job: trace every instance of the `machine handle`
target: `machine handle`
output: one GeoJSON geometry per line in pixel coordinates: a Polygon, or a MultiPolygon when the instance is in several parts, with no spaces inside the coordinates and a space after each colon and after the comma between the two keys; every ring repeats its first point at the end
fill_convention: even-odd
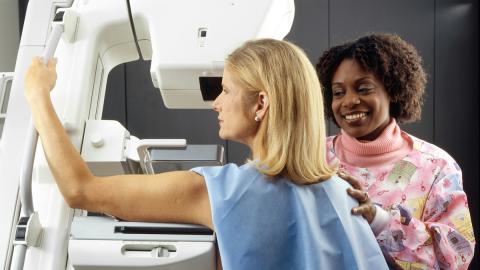
{"type": "Polygon", "coordinates": [[[94,240],[81,240],[71,239],[69,243],[69,258],[72,265],[75,269],[161,269],[165,268],[172,269],[178,266],[178,269],[196,269],[200,270],[209,269],[215,269],[215,244],[212,242],[200,242],[190,241],[186,242],[142,241],[116,241],[94,240]]]}
{"type": "MultiPolygon", "coordinates": [[[[33,124],[32,118],[27,129],[27,136],[21,169],[20,180],[20,198],[22,206],[21,216],[28,217],[34,212],[32,194],[32,176],[33,166],[37,142],[38,138],[38,134],[33,124]]],[[[64,28],[62,24],[54,24],[45,48],[42,58],[45,64],[53,56],[61,36],[64,28]]]]}
{"type": "MultiPolygon", "coordinates": [[[[42,231],[41,225],[38,219],[38,215],[34,214],[32,194],[32,176],[33,166],[37,142],[38,140],[38,134],[34,126],[31,117],[27,129],[27,133],[25,149],[21,166],[20,179],[20,193],[21,209],[20,218],[16,228],[16,237],[19,237],[21,241],[14,242],[14,248],[12,256],[11,270],[20,270],[24,268],[25,258],[28,246],[35,246],[42,231]],[[33,232],[30,227],[31,224],[35,224],[33,232]],[[33,239],[35,240],[29,242],[27,238],[33,239]],[[27,235],[27,230],[32,232],[27,235]],[[27,221],[27,225],[23,224],[27,219],[27,221]],[[28,222],[28,221],[32,220],[35,222],[28,222]],[[22,232],[24,233],[22,238],[22,232]]],[[[62,24],[53,24],[53,28],[48,38],[42,58],[45,64],[53,56],[64,28],[62,24]]]]}

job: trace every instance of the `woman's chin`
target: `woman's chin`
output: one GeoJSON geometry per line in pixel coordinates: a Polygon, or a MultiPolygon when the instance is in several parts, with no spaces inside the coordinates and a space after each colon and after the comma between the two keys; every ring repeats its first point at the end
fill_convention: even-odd
{"type": "Polygon", "coordinates": [[[222,131],[220,128],[218,135],[219,133],[219,138],[223,140],[229,140],[229,137],[224,133],[226,132],[222,132],[222,131]]]}
{"type": "Polygon", "coordinates": [[[367,133],[360,127],[354,127],[348,126],[350,127],[341,127],[344,132],[347,133],[350,137],[359,138],[365,136],[367,133]]]}

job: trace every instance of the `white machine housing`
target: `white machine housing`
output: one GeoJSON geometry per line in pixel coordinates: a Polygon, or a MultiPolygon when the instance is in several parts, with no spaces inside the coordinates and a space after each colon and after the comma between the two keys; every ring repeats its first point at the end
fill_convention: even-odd
{"type": "MultiPolygon", "coordinates": [[[[8,103],[8,99],[10,94],[12,79],[13,81],[13,72],[9,72],[7,73],[0,73],[0,141],[3,132],[3,128],[6,117],[6,111],[8,103]]],[[[1,152],[1,147],[0,150],[1,152]]]]}

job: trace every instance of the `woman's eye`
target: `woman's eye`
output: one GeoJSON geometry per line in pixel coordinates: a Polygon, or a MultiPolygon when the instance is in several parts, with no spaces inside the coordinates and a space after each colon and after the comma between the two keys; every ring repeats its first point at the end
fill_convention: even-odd
{"type": "Polygon", "coordinates": [[[365,85],[367,86],[361,86],[358,88],[358,92],[361,93],[367,93],[374,89],[374,87],[369,85],[365,85]]]}
{"type": "Polygon", "coordinates": [[[339,97],[343,96],[343,91],[339,90],[333,90],[332,93],[333,91],[333,96],[335,97],[339,97]]]}

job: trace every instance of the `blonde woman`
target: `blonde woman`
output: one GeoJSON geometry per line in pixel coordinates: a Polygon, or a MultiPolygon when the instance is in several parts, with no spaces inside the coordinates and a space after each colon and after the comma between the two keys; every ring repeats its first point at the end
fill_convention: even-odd
{"type": "Polygon", "coordinates": [[[222,84],[224,89],[212,105],[218,115],[221,138],[240,142],[252,148],[252,160],[240,167],[233,164],[217,167],[202,167],[188,171],[172,172],[155,175],[123,175],[108,177],[97,177],[93,175],[70,142],[53,109],[49,94],[55,83],[55,61],[50,61],[47,67],[38,59],[34,60],[26,75],[26,96],[52,172],[66,201],[71,207],[107,213],[126,220],[190,223],[200,224],[215,230],[224,269],[386,269],[386,264],[367,222],[360,217],[350,215],[350,209],[359,203],[345,194],[348,184],[334,176],[335,170],[326,163],[325,134],[321,91],[314,68],[300,49],[288,42],[265,39],[245,43],[227,58],[222,84]]]}

